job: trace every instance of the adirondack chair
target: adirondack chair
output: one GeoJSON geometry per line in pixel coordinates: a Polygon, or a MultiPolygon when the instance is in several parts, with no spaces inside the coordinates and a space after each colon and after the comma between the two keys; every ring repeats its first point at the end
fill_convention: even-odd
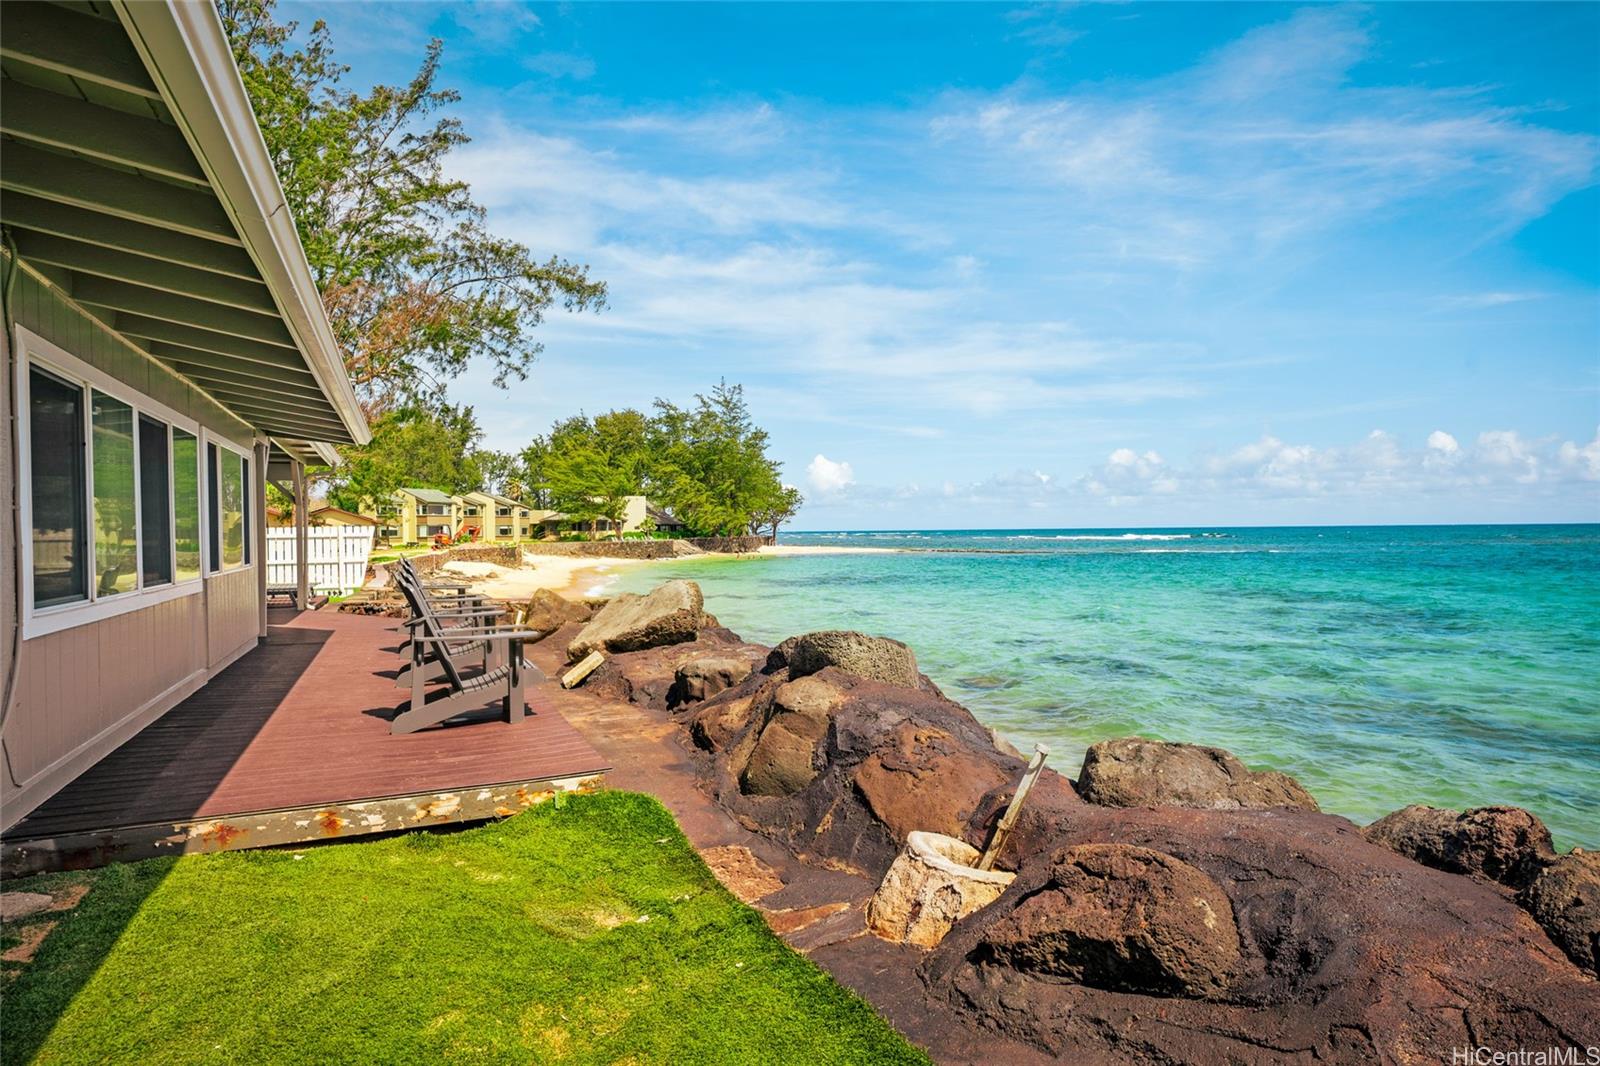
{"type": "Polygon", "coordinates": [[[467,593],[469,585],[463,581],[424,578],[416,568],[414,563],[410,558],[402,557],[395,564],[395,574],[409,576],[416,585],[428,591],[436,597],[448,590],[453,590],[452,595],[457,598],[468,598],[482,600],[481,596],[467,593]]]}
{"type": "Polygon", "coordinates": [[[441,635],[433,621],[422,619],[412,640],[411,696],[409,706],[391,721],[391,734],[411,733],[485,706],[498,692],[507,723],[515,723],[528,715],[524,686],[529,679],[543,680],[542,672],[522,658],[523,644],[543,636],[540,632],[510,627],[491,627],[471,630],[468,635],[489,644],[506,646],[504,664],[476,673],[463,673],[452,650],[453,638],[441,635]],[[442,668],[441,684],[430,689],[422,674],[428,648],[442,668]]]}
{"type": "Polygon", "coordinates": [[[396,584],[407,602],[411,617],[401,624],[408,634],[400,649],[404,662],[396,678],[397,687],[410,687],[418,670],[423,682],[432,682],[444,677],[444,668],[440,661],[440,646],[429,645],[416,646],[416,638],[427,624],[432,632],[453,642],[449,646],[450,653],[464,663],[468,657],[481,654],[482,669],[489,670],[498,665],[497,647],[470,634],[475,630],[492,624],[502,613],[500,608],[479,603],[459,603],[436,606],[425,591],[416,584],[409,575],[397,574],[396,584]]]}

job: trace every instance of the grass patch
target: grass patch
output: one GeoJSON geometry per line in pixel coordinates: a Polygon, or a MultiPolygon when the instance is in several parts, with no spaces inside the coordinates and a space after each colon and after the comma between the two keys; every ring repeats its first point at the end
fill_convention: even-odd
{"type": "Polygon", "coordinates": [[[110,1061],[299,1063],[436,1061],[543,1063],[923,1063],[927,1061],[860,1000],[775,937],[756,914],[720,887],[658,801],[633,793],[605,792],[540,806],[503,822],[447,836],[426,834],[289,852],[238,852],[107,867],[0,999],[4,1064],[110,1061]]]}

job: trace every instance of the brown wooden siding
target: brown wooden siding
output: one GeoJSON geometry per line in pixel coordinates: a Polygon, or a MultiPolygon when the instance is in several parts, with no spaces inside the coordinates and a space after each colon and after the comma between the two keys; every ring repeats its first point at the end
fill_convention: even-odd
{"type": "MultiPolygon", "coordinates": [[[[10,825],[203,683],[210,672],[254,645],[260,629],[260,599],[255,569],[208,578],[203,592],[20,642],[1,739],[5,763],[0,769],[0,825],[10,825]]],[[[23,271],[18,273],[10,302],[14,321],[96,368],[237,443],[249,445],[255,432],[185,381],[150,360],[23,271]]],[[[22,558],[7,522],[3,536],[4,608],[0,613],[0,642],[8,651],[16,635],[15,592],[22,558]]],[[[17,460],[11,425],[0,441],[6,505],[14,505],[17,460]]],[[[16,354],[7,332],[4,399],[14,383],[16,354]]]]}

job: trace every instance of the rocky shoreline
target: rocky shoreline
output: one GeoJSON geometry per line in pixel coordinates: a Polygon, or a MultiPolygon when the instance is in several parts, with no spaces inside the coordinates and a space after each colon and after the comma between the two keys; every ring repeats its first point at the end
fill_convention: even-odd
{"type": "MultiPolygon", "coordinates": [[[[972,1026],[1072,1061],[1263,1062],[1447,1062],[1451,1047],[1543,1048],[1600,1046],[1600,984],[1595,981],[1600,928],[1600,856],[1577,851],[1558,856],[1536,815],[1504,806],[1454,812],[1411,806],[1365,828],[1318,810],[1315,799],[1287,774],[1253,772],[1221,749],[1125,738],[1091,747],[1076,780],[1045,770],[999,856],[997,867],[1017,876],[994,903],[958,921],[936,948],[878,954],[912,971],[922,997],[972,1026]]],[[[570,661],[597,649],[609,656],[581,691],[663,712],[688,753],[701,788],[740,825],[786,848],[810,867],[881,879],[912,831],[932,831],[984,847],[1024,765],[1018,754],[917,670],[913,650],[893,640],[843,632],[804,634],[771,648],[744,641],[708,616],[694,583],[675,580],[645,597],[623,595],[598,608],[540,597],[524,609],[531,627],[552,630],[539,651],[570,661]]]]}

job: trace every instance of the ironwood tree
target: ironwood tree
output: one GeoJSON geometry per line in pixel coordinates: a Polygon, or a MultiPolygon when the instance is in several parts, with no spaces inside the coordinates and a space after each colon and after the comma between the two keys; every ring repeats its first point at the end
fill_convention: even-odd
{"type": "Polygon", "coordinates": [[[555,255],[539,258],[524,245],[492,233],[466,182],[446,178],[444,164],[450,152],[469,141],[461,122],[446,112],[460,94],[437,84],[443,42],[434,38],[425,48],[416,75],[405,85],[376,85],[364,94],[343,85],[349,68],[336,60],[328,27],[319,19],[302,38],[296,22],[274,20],[275,0],[216,0],[233,51],[357,393],[373,420],[398,407],[444,404],[447,385],[477,356],[492,365],[497,386],[524,379],[542,347],[531,335],[552,307],[598,310],[605,305],[606,285],[590,277],[588,268],[555,255]]]}

